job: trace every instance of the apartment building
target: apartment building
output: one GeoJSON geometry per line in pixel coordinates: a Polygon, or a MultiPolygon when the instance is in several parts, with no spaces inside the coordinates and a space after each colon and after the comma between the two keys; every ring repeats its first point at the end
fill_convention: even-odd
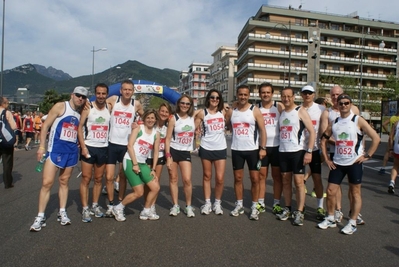
{"type": "Polygon", "coordinates": [[[193,63],[188,66],[188,71],[182,71],[179,78],[179,87],[178,91],[182,94],[186,94],[193,98],[194,103],[194,107],[197,108],[198,104],[198,99],[205,97],[208,90],[209,76],[210,73],[209,68],[211,64],[207,63],[193,63]]]}
{"type": "Polygon", "coordinates": [[[233,46],[220,46],[216,51],[212,53],[213,62],[210,66],[209,90],[211,89],[215,89],[221,92],[223,99],[225,103],[231,103],[235,98],[235,83],[236,85],[235,79],[236,67],[235,62],[237,58],[237,47],[233,46]]]}
{"type": "MultiPolygon", "coordinates": [[[[333,85],[347,78],[353,85],[344,87],[345,91],[351,94],[355,99],[356,104],[363,110],[375,111],[379,110],[381,101],[387,91],[385,84],[389,75],[398,76],[398,56],[399,24],[387,21],[359,18],[356,13],[345,15],[338,15],[298,9],[267,6],[261,6],[258,12],[246,22],[238,37],[237,52],[237,85],[246,84],[251,87],[251,98],[255,101],[258,95],[258,90],[257,86],[263,82],[271,82],[275,88],[275,98],[279,99],[279,90],[285,87],[292,87],[298,92],[300,88],[307,84],[311,84],[316,87],[319,96],[325,96],[333,85]]],[[[295,99],[300,100],[299,92],[295,99]]]]}

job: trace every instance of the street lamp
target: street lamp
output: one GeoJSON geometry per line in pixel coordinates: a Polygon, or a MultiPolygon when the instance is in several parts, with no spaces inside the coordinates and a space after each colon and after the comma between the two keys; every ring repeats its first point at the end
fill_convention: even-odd
{"type": "Polygon", "coordinates": [[[314,74],[313,80],[314,78],[313,87],[316,91],[317,89],[317,56],[318,58],[317,50],[319,38],[318,39],[318,34],[317,30],[315,30],[311,33],[313,33],[313,36],[309,38],[308,42],[309,44],[313,44],[314,42],[314,49],[313,54],[310,58],[314,59],[314,71],[313,76],[314,74]]]}
{"type": "Polygon", "coordinates": [[[93,50],[90,51],[93,53],[92,60],[92,77],[91,90],[93,90],[92,92],[94,92],[94,66],[95,53],[101,51],[107,51],[107,48],[94,49],[96,48],[93,45],[93,50]]]}
{"type": "MultiPolygon", "coordinates": [[[[280,26],[288,30],[289,39],[288,43],[289,49],[289,58],[288,62],[289,66],[288,75],[288,87],[290,87],[291,81],[291,21],[288,22],[288,28],[285,24],[279,23],[274,26],[273,29],[278,28],[276,27],[280,26]]],[[[265,35],[266,38],[269,39],[271,38],[271,35],[268,31],[265,35]]],[[[284,78],[284,85],[285,83],[285,76],[284,78]]]]}
{"type": "Polygon", "coordinates": [[[0,96],[3,96],[3,79],[4,61],[4,34],[5,16],[5,0],[3,0],[3,10],[2,27],[2,42],[1,59],[1,70],[0,87],[0,96]]]}
{"type": "Polygon", "coordinates": [[[364,48],[364,44],[365,38],[368,34],[369,35],[376,39],[381,40],[381,43],[379,44],[379,48],[383,48],[385,47],[385,43],[374,33],[370,31],[364,33],[364,27],[362,27],[361,47],[360,64],[360,71],[359,90],[359,111],[361,115],[362,110],[362,106],[363,88],[362,84],[363,78],[363,64],[364,48]]]}

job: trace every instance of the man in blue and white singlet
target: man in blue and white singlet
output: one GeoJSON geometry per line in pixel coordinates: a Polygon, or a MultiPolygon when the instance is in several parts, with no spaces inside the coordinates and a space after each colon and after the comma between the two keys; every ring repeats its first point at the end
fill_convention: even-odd
{"type": "Polygon", "coordinates": [[[351,112],[352,100],[347,94],[341,94],[337,99],[340,112],[340,117],[336,118],[332,124],[329,124],[327,129],[322,135],[321,147],[323,155],[330,170],[328,181],[327,194],[327,207],[328,215],[323,222],[318,224],[319,229],[336,228],[336,223],[334,213],[336,205],[336,194],[344,177],[348,174],[349,186],[349,190],[351,194],[351,212],[349,222],[340,232],[344,234],[352,234],[357,231],[356,225],[356,221],[362,205],[361,194],[361,186],[363,171],[363,162],[369,159],[375,153],[380,141],[378,134],[372,128],[363,118],[351,112]],[[334,137],[335,145],[334,157],[332,160],[327,153],[327,142],[330,137],[334,137]],[[370,137],[372,141],[371,146],[365,154],[362,140],[365,133],[370,137]]]}
{"type": "Polygon", "coordinates": [[[45,210],[50,197],[50,191],[54,182],[57,171],[60,171],[59,180],[59,201],[60,209],[57,218],[61,225],[69,225],[71,222],[66,213],[66,206],[68,195],[68,184],[73,168],[78,163],[78,131],[81,109],[85,104],[88,93],[87,89],[81,86],[77,86],[74,90],[69,101],[61,102],[55,104],[48,114],[47,118],[44,122],[40,136],[40,146],[37,152],[37,160],[40,161],[46,151],[44,145],[45,144],[48,130],[51,127],[49,138],[45,164],[44,163],[42,186],[39,196],[39,210],[38,215],[30,228],[30,231],[40,231],[42,227],[46,226],[45,210]]]}

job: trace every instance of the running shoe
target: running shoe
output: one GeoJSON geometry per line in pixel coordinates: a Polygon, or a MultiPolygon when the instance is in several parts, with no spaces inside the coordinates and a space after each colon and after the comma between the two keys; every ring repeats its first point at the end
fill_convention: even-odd
{"type": "Polygon", "coordinates": [[[316,196],[316,193],[314,188],[311,193],[311,197],[316,198],[317,194],[316,196]]]}
{"type": "Polygon", "coordinates": [[[300,211],[296,211],[295,216],[293,223],[293,225],[302,226],[303,224],[304,218],[304,214],[300,211]]]}
{"type": "Polygon", "coordinates": [[[288,208],[284,208],[282,212],[278,214],[276,214],[277,219],[282,220],[280,221],[284,221],[286,220],[290,217],[291,213],[289,209],[288,208]]]}
{"type": "Polygon", "coordinates": [[[82,222],[87,223],[92,221],[92,218],[90,216],[90,212],[88,208],[87,209],[83,209],[82,214],[82,222]]]}
{"type": "Polygon", "coordinates": [[[102,189],[102,191],[101,191],[103,195],[107,195],[107,190],[105,185],[102,189]]]}
{"type": "Polygon", "coordinates": [[[362,219],[362,215],[359,213],[356,220],[356,224],[359,225],[364,225],[365,223],[366,222],[362,219]]]}
{"type": "Polygon", "coordinates": [[[385,170],[386,169],[382,168],[378,171],[378,174],[382,175],[385,174],[385,170]]]}
{"type": "Polygon", "coordinates": [[[392,181],[391,181],[388,187],[388,193],[393,194],[395,193],[395,183],[392,181]]]}
{"type": "Polygon", "coordinates": [[[263,203],[259,203],[259,201],[256,205],[256,209],[260,212],[258,213],[264,213],[266,211],[265,206],[265,204],[263,203]]]}
{"type": "Polygon", "coordinates": [[[59,221],[62,226],[70,225],[71,224],[71,220],[68,217],[66,211],[60,211],[59,213],[58,211],[57,217],[57,221],[59,221]]]}
{"type": "Polygon", "coordinates": [[[341,231],[341,233],[348,235],[351,235],[357,231],[357,230],[356,226],[355,226],[350,223],[348,223],[341,231]]]}
{"type": "Polygon", "coordinates": [[[272,209],[273,214],[278,215],[276,214],[281,214],[283,212],[283,208],[279,205],[281,204],[277,204],[273,206],[273,211],[272,209]]]}
{"type": "Polygon", "coordinates": [[[334,214],[334,218],[335,222],[340,223],[342,221],[343,217],[343,213],[339,210],[335,210],[334,214]]]}
{"type": "Polygon", "coordinates": [[[143,209],[140,213],[139,218],[141,220],[158,220],[159,218],[159,216],[151,211],[151,209],[149,212],[145,212],[143,209]]]}
{"type": "Polygon", "coordinates": [[[156,215],[157,215],[156,208],[155,204],[154,206],[153,204],[150,208],[152,213],[156,215]]]}
{"type": "Polygon", "coordinates": [[[110,218],[113,217],[113,212],[112,214],[113,206],[114,205],[107,205],[107,210],[105,214],[105,218],[106,217],[110,218]]]}
{"type": "Polygon", "coordinates": [[[95,206],[90,209],[90,215],[94,215],[96,218],[100,218],[105,216],[105,214],[103,208],[100,206],[95,206]]]}
{"type": "Polygon", "coordinates": [[[257,220],[255,221],[259,220],[259,213],[260,213],[257,207],[256,206],[251,208],[251,213],[249,219],[252,220],[257,220]]]}
{"type": "Polygon", "coordinates": [[[318,224],[318,228],[325,230],[325,229],[330,228],[334,228],[336,227],[336,223],[335,221],[331,221],[326,218],[322,222],[318,224]]]}
{"type": "Polygon", "coordinates": [[[236,205],[234,209],[230,212],[230,215],[236,217],[244,213],[244,210],[242,206],[237,204],[237,202],[234,204],[236,205]]]}
{"type": "Polygon", "coordinates": [[[125,216],[124,215],[124,210],[122,209],[118,209],[115,205],[112,209],[112,213],[114,216],[115,220],[120,221],[118,222],[122,222],[126,220],[125,216]]]}
{"type": "Polygon", "coordinates": [[[217,215],[223,215],[223,209],[220,203],[214,203],[213,208],[213,212],[217,215]]]}
{"type": "Polygon", "coordinates": [[[316,219],[321,221],[324,220],[325,216],[326,216],[326,212],[323,208],[319,207],[318,209],[317,207],[316,215],[316,219]]]}
{"type": "Polygon", "coordinates": [[[178,205],[174,205],[170,210],[170,211],[169,215],[172,216],[177,216],[180,212],[180,206],[178,205]]]}
{"type": "Polygon", "coordinates": [[[39,231],[44,227],[46,226],[46,217],[41,217],[37,216],[36,218],[35,216],[35,220],[33,224],[31,225],[30,230],[30,231],[34,232],[38,232],[39,231]]]}
{"type": "Polygon", "coordinates": [[[186,216],[189,218],[193,218],[195,217],[194,208],[191,206],[187,206],[185,210],[186,216]]]}
{"type": "Polygon", "coordinates": [[[212,212],[212,207],[211,203],[206,203],[202,206],[201,207],[201,214],[208,215],[212,212]]]}

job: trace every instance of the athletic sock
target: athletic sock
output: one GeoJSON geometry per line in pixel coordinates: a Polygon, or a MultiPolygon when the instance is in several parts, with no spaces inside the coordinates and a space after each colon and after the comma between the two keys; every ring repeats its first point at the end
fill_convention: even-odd
{"type": "Polygon", "coordinates": [[[259,200],[258,198],[258,203],[263,204],[264,204],[264,198],[260,198],[259,200]]]}

